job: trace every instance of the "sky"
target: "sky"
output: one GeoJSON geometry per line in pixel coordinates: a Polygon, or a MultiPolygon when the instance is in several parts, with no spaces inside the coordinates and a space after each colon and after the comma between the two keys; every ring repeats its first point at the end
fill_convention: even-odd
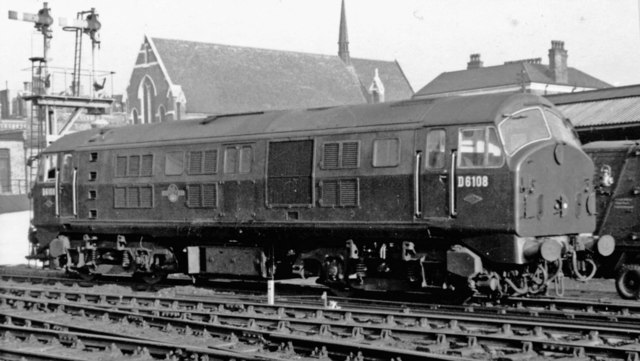
{"type": "MultiPolygon", "coordinates": [[[[351,56],[359,58],[398,60],[415,92],[443,72],[465,69],[471,53],[480,53],[485,66],[499,65],[510,60],[541,57],[544,64],[548,64],[548,51],[552,40],[563,40],[568,53],[568,65],[583,71],[615,86],[640,84],[640,0],[345,0],[351,56]]],[[[48,0],[55,22],[50,54],[50,66],[73,68],[74,35],[58,26],[58,17],[73,19],[78,11],[95,8],[102,24],[100,35],[102,43],[95,57],[95,69],[115,72],[112,85],[114,93],[124,93],[144,34],[156,37],[199,41],[222,44],[332,55],[337,54],[340,0],[48,0]]],[[[41,55],[42,38],[29,23],[7,19],[7,10],[35,13],[42,7],[42,0],[2,0],[0,6],[0,88],[20,89],[23,82],[30,78],[28,57],[41,55]]],[[[87,49],[83,56],[85,69],[90,66],[90,53],[87,49]]],[[[84,48],[89,49],[89,40],[85,37],[84,48]]]]}

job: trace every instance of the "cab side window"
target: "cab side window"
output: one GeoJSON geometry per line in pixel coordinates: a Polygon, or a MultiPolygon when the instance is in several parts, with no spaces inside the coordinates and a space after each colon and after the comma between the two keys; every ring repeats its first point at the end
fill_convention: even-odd
{"type": "Polygon", "coordinates": [[[494,127],[483,127],[479,128],[464,128],[459,130],[459,151],[458,168],[500,167],[503,163],[504,157],[501,145],[498,139],[497,133],[494,127]]]}
{"type": "Polygon", "coordinates": [[[56,176],[58,160],[57,154],[47,154],[42,161],[42,172],[39,177],[41,181],[53,181],[56,176]]]}
{"type": "Polygon", "coordinates": [[[445,165],[445,155],[446,137],[446,133],[444,129],[437,129],[429,131],[427,134],[426,147],[426,169],[442,169],[445,165]]]}
{"type": "Polygon", "coordinates": [[[61,181],[64,182],[71,182],[73,179],[73,173],[72,154],[70,153],[66,153],[63,155],[62,162],[61,181]]]}

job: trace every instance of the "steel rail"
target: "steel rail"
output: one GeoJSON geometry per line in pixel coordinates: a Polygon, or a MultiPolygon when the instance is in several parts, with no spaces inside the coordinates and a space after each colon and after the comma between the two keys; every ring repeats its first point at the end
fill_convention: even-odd
{"type": "MultiPolygon", "coordinates": [[[[130,355],[148,354],[156,358],[169,358],[175,355],[182,355],[199,359],[206,357],[210,360],[229,360],[233,359],[250,360],[277,360],[281,358],[272,358],[262,355],[243,354],[229,351],[184,345],[179,345],[163,342],[122,337],[99,335],[93,333],[67,332],[59,330],[50,330],[25,326],[17,326],[2,323],[0,327],[0,332],[3,340],[12,339],[18,339],[22,341],[34,340],[42,344],[70,347],[81,350],[115,351],[116,349],[123,354],[130,355]]],[[[20,351],[13,347],[9,348],[5,346],[9,351],[20,351]]]]}
{"type": "MultiPolygon", "coordinates": [[[[194,286],[194,280],[187,278],[170,278],[159,283],[151,285],[143,282],[137,282],[132,276],[107,275],[91,280],[84,280],[73,274],[66,274],[61,271],[49,271],[37,270],[33,272],[23,272],[7,271],[5,267],[0,266],[0,280],[17,282],[29,282],[34,284],[51,285],[59,284],[68,286],[89,287],[105,285],[116,285],[136,291],[149,292],[155,292],[162,289],[180,286],[194,286]]],[[[256,299],[262,296],[266,287],[265,282],[240,280],[208,280],[195,282],[200,288],[218,291],[222,293],[237,293],[238,297],[252,298],[256,299]]],[[[319,296],[324,291],[328,291],[326,287],[318,285],[300,285],[285,283],[277,283],[276,287],[279,293],[285,297],[298,297],[302,292],[310,296],[319,296]]]]}
{"type": "Polygon", "coordinates": [[[205,298],[199,297],[162,297],[151,294],[124,294],[114,295],[105,293],[87,292],[75,290],[61,290],[37,289],[7,285],[0,285],[0,293],[5,292],[18,295],[23,293],[38,298],[57,299],[107,305],[146,305],[171,309],[202,310],[233,309],[232,307],[261,309],[263,313],[276,313],[284,305],[296,312],[313,314],[319,308],[333,314],[337,318],[344,318],[343,314],[348,313],[354,317],[367,318],[376,317],[381,318],[394,314],[403,319],[413,317],[416,323],[420,318],[435,314],[455,316],[466,314],[470,317],[499,317],[503,320],[527,320],[534,318],[548,322],[560,322],[575,325],[589,326],[596,324],[618,327],[625,326],[636,330],[640,325],[640,309],[637,315],[630,312],[626,304],[602,304],[597,313],[590,302],[581,306],[576,303],[574,309],[564,310],[552,307],[544,308],[527,308],[522,303],[514,307],[503,307],[499,305],[469,305],[465,306],[404,304],[400,307],[385,307],[385,302],[378,306],[372,305],[364,306],[357,303],[354,307],[350,302],[338,303],[340,309],[331,309],[324,306],[320,301],[306,300],[302,302],[291,303],[282,297],[277,305],[270,305],[250,299],[225,295],[205,298]]]}
{"type": "Polygon", "coordinates": [[[12,342],[12,347],[8,347],[7,343],[0,340],[0,360],[33,361],[87,361],[87,357],[77,357],[69,355],[55,355],[50,348],[47,353],[40,352],[21,349],[16,348],[16,347],[25,345],[17,345],[12,342]]]}
{"type": "Polygon", "coordinates": [[[316,350],[326,350],[326,354],[338,359],[344,359],[353,355],[362,354],[364,358],[387,360],[398,357],[404,360],[424,360],[453,361],[468,360],[468,358],[455,356],[435,354],[430,352],[370,344],[360,342],[364,336],[361,332],[361,328],[354,329],[355,331],[344,331],[350,326],[345,326],[340,330],[319,327],[315,328],[295,329],[285,322],[274,320],[270,323],[256,322],[255,317],[252,322],[229,324],[223,324],[215,318],[205,322],[186,319],[182,317],[177,318],[149,315],[137,312],[130,312],[113,309],[63,302],[1,295],[0,299],[5,303],[12,304],[20,308],[26,307],[32,310],[39,310],[33,305],[39,305],[41,310],[46,308],[47,312],[58,311],[77,316],[122,322],[130,325],[163,330],[177,330],[181,333],[197,332],[199,334],[208,334],[213,336],[236,335],[241,339],[252,340],[265,340],[274,345],[284,345],[291,350],[305,353],[312,356],[316,350]],[[324,337],[316,337],[321,332],[324,337]]]}
{"type": "MultiPolygon", "coordinates": [[[[300,315],[287,316],[287,310],[281,306],[279,314],[259,315],[254,308],[244,314],[229,314],[224,312],[187,310],[146,309],[133,304],[128,311],[104,308],[51,300],[31,299],[9,296],[0,296],[8,302],[22,302],[26,304],[39,304],[49,308],[63,308],[65,312],[76,313],[82,312],[83,317],[93,312],[95,317],[126,318],[142,323],[148,323],[160,328],[171,324],[175,327],[199,329],[224,333],[247,331],[269,340],[295,340],[299,342],[312,342],[306,335],[303,339],[294,338],[293,332],[347,338],[349,343],[360,342],[364,339],[374,339],[378,341],[401,340],[417,350],[460,353],[467,355],[471,353],[486,353],[478,344],[493,346],[494,351],[505,349],[544,352],[555,350],[562,353],[586,352],[590,357],[610,357],[614,355],[625,358],[639,349],[637,341],[640,330],[599,327],[592,326],[585,334],[585,326],[541,322],[530,319],[518,321],[493,318],[471,317],[464,314],[454,318],[437,314],[421,315],[418,323],[400,320],[404,315],[388,315],[383,324],[370,325],[371,319],[355,322],[357,318],[348,310],[340,310],[349,313],[349,319],[340,318],[336,319],[326,318],[332,310],[324,310],[313,319],[299,319],[300,315]],[[449,342],[465,346],[459,350],[449,346],[449,342]],[[170,317],[160,316],[163,312],[170,317]]],[[[324,339],[315,344],[320,347],[328,341],[324,339]]],[[[400,350],[393,350],[394,355],[400,354],[400,350]]],[[[403,354],[403,359],[412,355],[403,354]]]]}

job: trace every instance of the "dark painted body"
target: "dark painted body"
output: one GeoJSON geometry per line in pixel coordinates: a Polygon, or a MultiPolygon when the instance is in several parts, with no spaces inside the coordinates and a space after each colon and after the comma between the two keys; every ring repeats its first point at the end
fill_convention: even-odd
{"type": "MultiPolygon", "coordinates": [[[[39,231],[40,250],[46,248],[52,233],[69,238],[72,250],[92,242],[113,245],[117,236],[125,237],[128,245],[146,242],[147,248],[162,247],[176,259],[170,270],[193,273],[216,268],[197,264],[210,262],[204,254],[225,247],[255,247],[243,254],[247,257],[260,249],[277,264],[287,256],[321,263],[336,258],[342,263],[358,263],[359,275],[366,273],[360,265],[375,259],[375,267],[383,269],[388,258],[389,264],[418,262],[423,271],[430,260],[447,269],[445,258],[455,244],[467,247],[485,263],[502,270],[527,265],[538,258],[525,255],[525,243],[592,232],[596,220],[590,207],[592,163],[579,147],[556,139],[554,135],[525,145],[507,156],[499,139],[491,151],[490,134],[494,136],[503,120],[525,108],[555,113],[551,104],[539,97],[521,94],[484,96],[212,117],[207,119],[108,129],[96,129],[66,136],[47,149],[42,157],[58,156],[58,176],[48,176],[44,169],[34,189],[34,224],[39,231]],[[486,135],[473,146],[479,155],[499,158],[489,166],[462,167],[460,140],[464,131],[486,135]],[[443,135],[438,166],[429,166],[430,144],[426,139],[436,133],[443,135]],[[71,161],[65,168],[62,159],[71,161]]],[[[405,266],[394,269],[396,275],[404,273],[405,266]]]]}
{"type": "Polygon", "coordinates": [[[593,181],[596,187],[598,216],[595,234],[599,236],[611,235],[615,240],[616,244],[616,252],[607,261],[603,271],[611,272],[616,271],[625,263],[640,263],[640,218],[640,143],[633,141],[603,141],[590,143],[584,146],[585,151],[591,156],[596,166],[593,181]]]}

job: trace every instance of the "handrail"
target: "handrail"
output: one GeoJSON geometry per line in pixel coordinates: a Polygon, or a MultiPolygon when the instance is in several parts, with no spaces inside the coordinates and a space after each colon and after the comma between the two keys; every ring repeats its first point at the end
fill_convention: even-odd
{"type": "Polygon", "coordinates": [[[56,168],[55,175],[55,190],[54,194],[55,198],[55,216],[58,217],[60,216],[59,198],[60,188],[60,178],[59,180],[60,171],[56,168]]]}
{"type": "Polygon", "coordinates": [[[75,167],[73,171],[72,186],[72,195],[73,215],[77,217],[77,170],[75,167]]]}
{"type": "Polygon", "coordinates": [[[457,150],[453,150],[451,156],[451,161],[449,183],[449,209],[451,217],[457,217],[456,200],[456,174],[457,150]]]}
{"type": "Polygon", "coordinates": [[[422,152],[418,151],[415,156],[414,173],[414,211],[415,217],[419,218],[422,216],[421,207],[420,179],[420,168],[422,156],[422,152]]]}

